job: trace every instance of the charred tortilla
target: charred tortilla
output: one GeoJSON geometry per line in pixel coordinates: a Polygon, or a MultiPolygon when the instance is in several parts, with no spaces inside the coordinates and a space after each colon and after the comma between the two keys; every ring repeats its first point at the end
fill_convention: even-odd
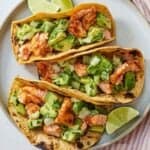
{"type": "Polygon", "coordinates": [[[96,48],[86,52],[78,53],[66,57],[52,62],[41,62],[37,63],[38,72],[39,72],[40,79],[45,80],[53,84],[54,88],[63,93],[67,95],[73,96],[95,104],[104,105],[108,105],[112,103],[128,103],[139,97],[142,91],[144,82],[144,59],[141,52],[138,49],[124,48],[114,46],[112,47],[108,47],[96,48]],[[106,73],[109,67],[110,69],[109,79],[107,75],[100,73],[102,72],[98,72],[98,76],[99,74],[101,79],[99,82],[97,87],[99,91],[93,95],[88,94],[86,90],[82,92],[83,81],[85,82],[90,79],[94,84],[95,74],[90,73],[86,74],[85,69],[91,71],[88,66],[83,63],[83,58],[87,57],[87,55],[89,59],[96,59],[91,63],[102,60],[103,64],[99,64],[93,69],[98,69],[99,65],[106,73]],[[72,63],[71,67],[72,71],[69,72],[70,79],[67,84],[63,84],[62,82],[64,79],[67,83],[66,67],[62,66],[63,62],[65,64],[69,64],[68,67],[72,63]],[[118,61],[123,61],[116,68],[113,63],[115,55],[115,60],[118,64],[118,61]],[[73,82],[77,81],[76,85],[80,84],[77,88],[72,83],[73,82]],[[78,70],[75,70],[76,64],[78,65],[78,70]],[[123,69],[123,72],[121,74],[119,69],[123,69]],[[78,80],[73,76],[76,75],[78,80]],[[127,65],[127,70],[124,69],[127,65]],[[55,73],[55,70],[57,70],[58,73],[55,73]],[[114,80],[114,76],[117,78],[114,80]],[[102,86],[101,83],[105,83],[102,86]],[[109,89],[111,86],[111,92],[109,89]],[[102,55],[99,57],[98,55],[102,55]],[[118,77],[116,76],[118,73],[118,77]],[[53,70],[54,67],[54,72],[53,70]]]}
{"type": "MultiPolygon", "coordinates": [[[[49,150],[53,149],[56,150],[61,150],[65,148],[67,150],[87,149],[97,143],[100,138],[102,134],[102,131],[98,132],[92,131],[87,130],[84,135],[83,135],[74,142],[67,142],[63,140],[60,138],[50,135],[45,134],[42,129],[42,127],[32,128],[29,129],[29,125],[28,123],[29,119],[32,116],[29,116],[26,108],[27,106],[27,104],[19,103],[18,98],[17,100],[17,104],[14,100],[14,93],[19,90],[23,89],[25,87],[36,87],[37,89],[49,91],[54,92],[56,92],[56,90],[47,83],[43,81],[33,81],[27,80],[20,78],[16,78],[13,83],[11,89],[8,102],[8,109],[11,117],[17,126],[25,136],[29,139],[30,143],[41,148],[49,150]],[[15,108],[20,104],[25,106],[26,111],[25,114],[21,114],[24,113],[15,108]]],[[[31,91],[31,95],[32,93],[34,91],[31,91]]],[[[38,106],[42,107],[41,105],[38,106]]],[[[90,128],[92,127],[91,125],[90,128]]]]}

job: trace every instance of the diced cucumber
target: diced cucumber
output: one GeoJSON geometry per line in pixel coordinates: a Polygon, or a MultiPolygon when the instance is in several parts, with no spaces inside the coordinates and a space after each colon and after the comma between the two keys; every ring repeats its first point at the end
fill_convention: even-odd
{"type": "Polygon", "coordinates": [[[52,123],[53,123],[53,119],[51,118],[45,118],[44,120],[44,124],[48,126],[49,125],[52,123]]]}
{"type": "Polygon", "coordinates": [[[91,83],[89,84],[85,84],[85,89],[86,93],[90,96],[96,96],[97,92],[97,87],[95,83],[91,83]]]}
{"type": "Polygon", "coordinates": [[[85,107],[83,107],[79,114],[79,118],[83,119],[91,113],[89,109],[85,107]]]}
{"type": "Polygon", "coordinates": [[[100,75],[95,75],[93,76],[95,84],[98,85],[100,82],[100,75]]]}
{"type": "Polygon", "coordinates": [[[109,80],[109,72],[103,71],[101,73],[101,80],[109,80]]]}
{"type": "Polygon", "coordinates": [[[40,117],[40,113],[41,112],[37,111],[36,112],[30,115],[29,116],[30,119],[38,119],[40,117]]]}
{"type": "Polygon", "coordinates": [[[96,55],[92,57],[90,61],[90,65],[92,66],[96,66],[101,60],[102,59],[98,56],[96,55]]]}
{"type": "Polygon", "coordinates": [[[29,119],[31,120],[28,120],[27,124],[28,122],[28,128],[31,129],[37,128],[42,126],[43,120],[41,119],[33,120],[29,119]]]}
{"type": "Polygon", "coordinates": [[[74,142],[75,140],[78,136],[79,135],[70,131],[65,131],[62,137],[63,140],[70,142],[74,142]]]}

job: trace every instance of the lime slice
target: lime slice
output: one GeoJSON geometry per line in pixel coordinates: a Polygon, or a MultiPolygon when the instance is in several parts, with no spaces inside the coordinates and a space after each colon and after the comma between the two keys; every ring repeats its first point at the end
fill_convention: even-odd
{"type": "Polygon", "coordinates": [[[106,130],[108,134],[111,134],[121,127],[127,123],[131,120],[138,116],[139,114],[140,113],[136,110],[130,107],[120,107],[115,109],[109,113],[108,118],[106,125],[106,130]]]}
{"type": "Polygon", "coordinates": [[[56,4],[47,0],[28,0],[28,6],[32,13],[35,14],[33,13],[44,12],[50,13],[53,12],[51,13],[59,11],[60,9],[59,5],[56,4]]]}
{"type": "Polygon", "coordinates": [[[69,9],[73,8],[73,4],[72,0],[52,0],[50,1],[58,5],[59,7],[60,5],[61,11],[65,11],[69,9]]]}

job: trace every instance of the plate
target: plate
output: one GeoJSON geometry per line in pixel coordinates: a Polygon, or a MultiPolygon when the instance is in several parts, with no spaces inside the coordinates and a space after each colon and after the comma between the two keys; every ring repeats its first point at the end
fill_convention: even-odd
{"type": "MultiPolygon", "coordinates": [[[[132,47],[141,49],[145,58],[145,84],[142,95],[138,99],[132,103],[130,105],[139,110],[140,116],[132,121],[127,125],[122,128],[115,133],[111,135],[104,134],[101,140],[93,149],[97,149],[113,143],[113,142],[117,141],[126,135],[134,129],[143,119],[150,109],[149,99],[150,99],[149,89],[150,77],[150,33],[150,28],[148,24],[143,18],[133,5],[129,1],[119,0],[114,1],[106,0],[82,0],[82,2],[101,2],[109,7],[116,21],[117,31],[117,44],[124,47],[132,47]]],[[[31,150],[38,149],[30,145],[30,144],[23,134],[19,131],[15,125],[9,117],[7,110],[7,101],[9,88],[12,82],[13,78],[17,75],[25,77],[32,79],[37,79],[38,77],[36,73],[36,68],[31,65],[21,65],[17,64],[12,52],[10,40],[10,25],[12,20],[23,18],[32,14],[29,11],[25,2],[17,0],[13,4],[14,0],[10,0],[10,2],[13,1],[11,6],[9,2],[9,11],[5,9],[6,12],[4,17],[3,15],[1,20],[0,39],[0,97],[1,101],[0,110],[0,135],[3,135],[3,140],[0,140],[0,144],[3,149],[7,150],[11,149],[20,150],[18,149],[27,150],[31,150]]],[[[74,0],[75,4],[81,3],[81,0],[74,0]]],[[[8,7],[8,1],[6,4],[8,7]]]]}

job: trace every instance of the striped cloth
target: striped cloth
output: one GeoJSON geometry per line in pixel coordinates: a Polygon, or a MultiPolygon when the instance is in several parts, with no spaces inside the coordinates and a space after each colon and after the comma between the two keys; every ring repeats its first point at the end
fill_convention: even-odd
{"type": "MultiPolygon", "coordinates": [[[[99,150],[150,150],[150,111],[140,125],[135,128],[131,133],[119,141],[111,145],[101,149],[99,150]]],[[[150,0],[131,0],[141,12],[143,15],[147,20],[150,24],[150,0]]]]}
{"type": "Polygon", "coordinates": [[[133,2],[141,12],[145,18],[146,18],[149,23],[150,23],[150,0],[132,0],[133,2]]]}
{"type": "Polygon", "coordinates": [[[135,128],[131,133],[119,141],[111,145],[101,149],[99,150],[150,150],[150,111],[140,125],[135,128]]]}

